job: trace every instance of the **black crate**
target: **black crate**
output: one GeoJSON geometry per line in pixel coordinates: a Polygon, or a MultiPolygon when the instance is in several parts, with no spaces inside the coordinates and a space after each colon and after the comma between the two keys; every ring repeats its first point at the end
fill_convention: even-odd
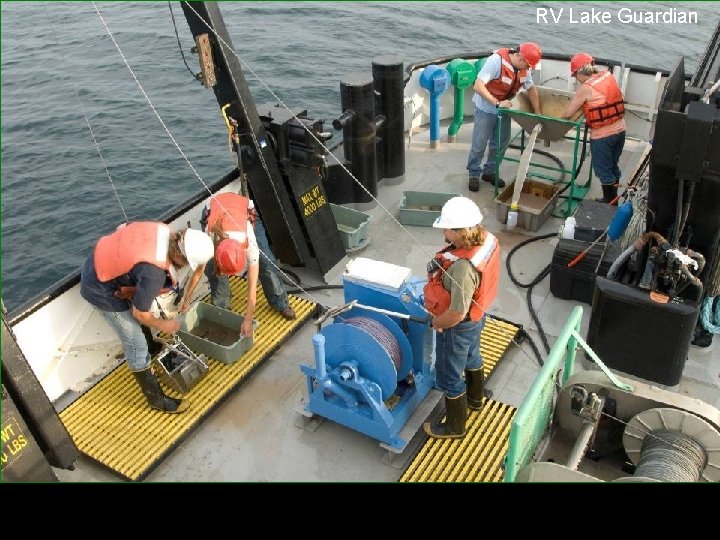
{"type": "Polygon", "coordinates": [[[700,308],[700,303],[685,303],[676,299],[671,300],[644,290],[599,277],[592,308],[587,339],[588,343],[603,362],[610,367],[656,383],[671,386],[678,384],[681,379],[700,308]]]}
{"type": "Polygon", "coordinates": [[[617,207],[605,203],[589,200],[583,200],[577,209],[574,215],[576,222],[574,239],[591,242],[599,238],[602,233],[607,229],[615,214],[617,207]]]}
{"type": "Polygon", "coordinates": [[[550,278],[550,290],[555,297],[570,300],[577,300],[591,305],[595,286],[595,275],[605,276],[611,265],[619,255],[619,247],[612,245],[608,247],[603,256],[604,242],[597,243],[585,256],[581,261],[571,268],[567,268],[567,264],[583,251],[591,245],[591,243],[578,240],[560,239],[553,255],[550,278]],[[602,255],[603,259],[596,274],[595,270],[602,255]]]}

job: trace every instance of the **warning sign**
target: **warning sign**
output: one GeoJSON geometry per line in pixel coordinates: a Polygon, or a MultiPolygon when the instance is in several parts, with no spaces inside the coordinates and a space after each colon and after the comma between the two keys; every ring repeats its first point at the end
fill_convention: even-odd
{"type": "Polygon", "coordinates": [[[316,213],[319,209],[328,204],[327,198],[319,185],[313,186],[306,192],[300,196],[300,201],[302,205],[302,210],[306,220],[316,213]]]}

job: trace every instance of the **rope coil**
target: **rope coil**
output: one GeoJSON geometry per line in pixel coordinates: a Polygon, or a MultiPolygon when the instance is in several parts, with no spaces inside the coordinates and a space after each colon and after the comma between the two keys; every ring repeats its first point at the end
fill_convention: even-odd
{"type": "Polygon", "coordinates": [[[698,482],[707,461],[707,452],[698,442],[686,435],[672,430],[657,430],[643,440],[640,457],[635,472],[635,476],[645,477],[664,482],[698,482]]]}

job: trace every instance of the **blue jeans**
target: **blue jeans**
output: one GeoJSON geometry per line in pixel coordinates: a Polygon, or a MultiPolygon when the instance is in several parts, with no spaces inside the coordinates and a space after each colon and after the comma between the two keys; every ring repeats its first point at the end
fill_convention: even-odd
{"type": "Polygon", "coordinates": [[[131,371],[135,372],[143,370],[149,367],[150,363],[150,356],[148,352],[148,346],[140,324],[132,314],[131,310],[116,312],[98,310],[111,327],[116,332],[122,343],[126,361],[131,371]]]}
{"type": "Polygon", "coordinates": [[[592,168],[602,184],[613,184],[619,181],[621,176],[621,172],[619,168],[619,160],[623,150],[625,139],[625,131],[613,135],[598,139],[591,139],[590,143],[592,168]]]}
{"type": "Polygon", "coordinates": [[[225,309],[230,309],[231,293],[229,278],[227,275],[218,275],[216,272],[216,267],[214,259],[213,257],[206,263],[205,272],[210,288],[213,305],[225,309]]]}
{"type": "Polygon", "coordinates": [[[482,174],[495,174],[498,131],[500,127],[502,139],[501,144],[503,149],[507,146],[510,136],[510,115],[504,114],[502,118],[502,127],[497,113],[487,113],[475,108],[471,148],[468,159],[467,168],[470,177],[478,177],[482,174]],[[487,160],[483,168],[481,164],[485,151],[489,145],[487,160]]]}
{"type": "Polygon", "coordinates": [[[281,311],[289,306],[288,296],[278,270],[276,269],[277,261],[273,253],[270,248],[263,222],[258,218],[254,225],[254,230],[258,246],[260,250],[259,271],[259,280],[262,286],[264,294],[267,299],[270,306],[277,311],[281,311]]]}
{"type": "Polygon", "coordinates": [[[474,322],[470,321],[462,322],[455,326],[436,333],[436,386],[451,398],[457,397],[466,391],[466,384],[463,376],[465,369],[475,370],[482,366],[483,360],[480,351],[480,336],[486,320],[486,314],[480,321],[474,322]]]}
{"type": "MultiPolygon", "coordinates": [[[[281,311],[289,306],[288,296],[276,267],[277,262],[269,246],[264,226],[261,220],[257,219],[253,228],[258,246],[261,251],[259,261],[259,280],[269,304],[273,309],[281,311]],[[268,261],[268,257],[272,263],[268,261]]],[[[230,309],[231,291],[228,276],[220,276],[216,274],[214,259],[207,262],[205,273],[210,287],[213,304],[224,309],[230,309]]]]}

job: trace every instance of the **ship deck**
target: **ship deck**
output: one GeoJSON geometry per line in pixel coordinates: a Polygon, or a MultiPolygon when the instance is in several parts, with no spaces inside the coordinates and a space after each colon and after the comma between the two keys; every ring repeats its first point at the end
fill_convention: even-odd
{"type": "MultiPolygon", "coordinates": [[[[309,421],[300,412],[307,385],[299,365],[313,363],[312,337],[317,328],[310,320],[288,337],[272,355],[222,401],[144,480],[152,482],[391,482],[412,476],[408,469],[427,441],[420,432],[402,454],[393,454],[370,437],[328,420],[309,421]]],[[[403,190],[460,193],[475,200],[485,216],[484,225],[499,238],[505,262],[508,251],[526,238],[558,231],[563,220],[552,216],[534,233],[519,228],[510,232],[499,222],[494,189],[483,181],[479,193],[468,192],[466,164],[472,125],[463,125],[454,144],[442,141],[437,149],[429,149],[429,131],[420,131],[407,140],[405,177],[379,183],[378,205],[373,208],[356,208],[370,214],[370,244],[354,254],[411,268],[414,275],[423,276],[427,260],[442,244],[442,232],[431,227],[402,226],[395,220],[403,190]]],[[[487,385],[493,392],[492,400],[508,410],[518,407],[540,369],[528,344],[512,342],[487,385]]],[[[720,408],[720,351],[716,340],[710,348],[691,347],[680,384],[669,389],[697,398],[720,408]]],[[[503,264],[500,290],[490,314],[522,326],[541,348],[541,342],[525,301],[526,291],[513,285],[503,264]]],[[[532,302],[549,340],[553,342],[577,302],[554,298],[547,277],[533,289],[532,302]]],[[[513,270],[518,280],[528,282],[550,263],[558,239],[548,238],[521,248],[513,257],[513,270]]],[[[120,476],[82,455],[73,471],[55,469],[58,479],[69,482],[124,481],[120,476]]],[[[620,164],[624,172],[634,170],[645,149],[645,142],[628,139],[620,164]]],[[[328,288],[299,295],[315,303],[331,306],[342,303],[342,290],[328,288]]],[[[315,267],[291,269],[300,277],[303,289],[322,285],[315,267]]],[[[562,141],[542,150],[550,151],[569,165],[571,144],[562,141]]],[[[504,161],[500,175],[507,180],[514,178],[514,165],[504,161]]],[[[582,335],[586,334],[590,316],[590,305],[583,305],[582,335]]],[[[601,196],[599,183],[594,179],[588,197],[601,196]]],[[[578,176],[584,182],[588,174],[589,158],[578,176]]],[[[592,369],[592,365],[581,359],[583,368],[592,369]]]]}

